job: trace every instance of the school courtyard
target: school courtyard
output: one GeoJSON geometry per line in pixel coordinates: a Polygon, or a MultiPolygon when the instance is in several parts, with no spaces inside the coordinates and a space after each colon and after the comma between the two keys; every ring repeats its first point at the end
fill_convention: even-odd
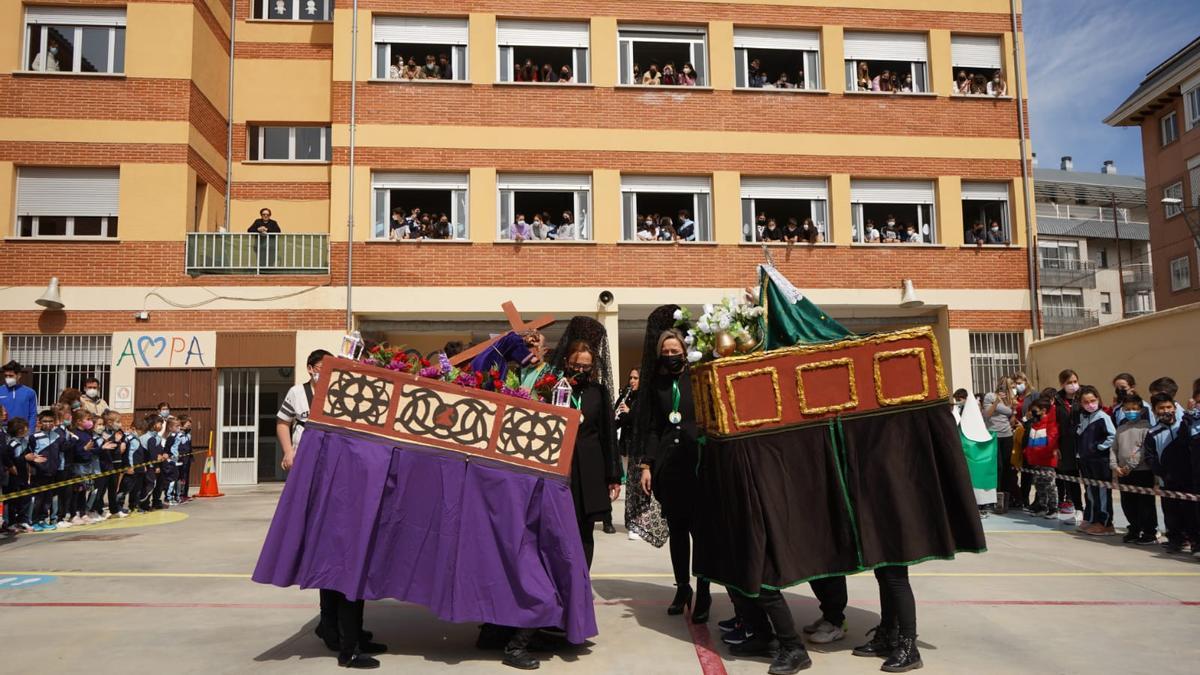
{"type": "MultiPolygon", "coordinates": [[[[6,673],[123,673],[145,670],[174,673],[333,673],[337,661],[311,633],[316,621],[316,592],[261,586],[248,580],[282,486],[272,484],[249,488],[226,488],[224,497],[87,527],[0,540],[0,629],[6,673]]],[[[1161,548],[1120,545],[1119,538],[1076,535],[1056,523],[1014,514],[985,519],[989,552],[914,567],[913,585],[918,601],[920,644],[927,673],[1193,673],[1200,658],[1200,565],[1190,557],[1168,557],[1161,548]]],[[[543,657],[542,673],[766,673],[768,662],[733,658],[719,641],[716,620],[730,616],[728,599],[717,594],[710,625],[696,628],[664,612],[673,594],[667,552],[627,538],[618,521],[618,535],[598,533],[593,581],[600,635],[589,644],[543,657]]],[[[422,608],[390,601],[368,603],[365,624],[391,650],[382,656],[382,672],[506,673],[496,653],[475,650],[476,626],[441,623],[422,608]]],[[[849,636],[826,650],[812,650],[814,673],[877,673],[880,661],[850,656],[850,650],[878,620],[877,586],[871,575],[850,578],[849,636]]],[[[806,585],[789,593],[794,615],[804,624],[819,615],[806,585]]]]}

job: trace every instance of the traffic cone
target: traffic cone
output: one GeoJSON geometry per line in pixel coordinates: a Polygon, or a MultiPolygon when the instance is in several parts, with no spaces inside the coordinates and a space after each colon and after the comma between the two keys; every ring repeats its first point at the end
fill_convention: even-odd
{"type": "Polygon", "coordinates": [[[203,472],[200,491],[195,496],[201,498],[208,497],[220,497],[224,495],[219,491],[213,458],[213,454],[210,448],[207,454],[203,472]]]}

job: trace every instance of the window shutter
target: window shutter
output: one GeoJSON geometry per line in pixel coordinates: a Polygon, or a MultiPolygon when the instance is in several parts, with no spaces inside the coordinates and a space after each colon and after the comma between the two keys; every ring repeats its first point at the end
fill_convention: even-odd
{"type": "Polygon", "coordinates": [[[752,48],[815,51],[819,51],[820,45],[820,40],[818,31],[757,28],[735,28],[734,43],[734,48],[752,48]]]}
{"type": "Polygon", "coordinates": [[[585,22],[570,22],[511,20],[500,19],[497,23],[497,44],[503,46],[512,46],[517,45],[547,47],[589,48],[589,24],[585,22]]]}
{"type": "Polygon", "coordinates": [[[655,192],[678,193],[692,193],[701,192],[706,193],[711,191],[711,179],[707,176],[660,176],[638,175],[626,175],[622,177],[622,184],[621,188],[623,192],[655,192]]]}
{"type": "Polygon", "coordinates": [[[37,24],[55,24],[117,27],[126,25],[126,12],[124,8],[82,7],[48,7],[40,6],[26,8],[26,16],[27,22],[37,24]]]}
{"type": "Polygon", "coordinates": [[[967,200],[994,200],[1007,201],[1009,193],[1007,183],[992,183],[962,182],[962,199],[967,200]]]}
{"type": "Polygon", "coordinates": [[[372,177],[373,188],[394,189],[432,189],[463,190],[467,189],[469,178],[467,174],[449,173],[400,173],[374,173],[372,177]]]}
{"type": "Polygon", "coordinates": [[[573,191],[586,191],[591,189],[591,177],[586,174],[502,174],[498,175],[498,189],[505,190],[533,191],[544,190],[573,191]]]}
{"type": "Polygon", "coordinates": [[[380,16],[374,18],[374,42],[434,44],[468,45],[468,19],[425,17],[380,16]]]}
{"type": "Polygon", "coordinates": [[[118,216],[119,170],[107,168],[58,168],[28,167],[18,169],[17,184],[17,215],[56,216],[118,216]]]}
{"type": "Polygon", "coordinates": [[[847,31],[844,36],[845,60],[876,60],[918,62],[927,62],[927,43],[925,34],[914,33],[853,32],[847,31]]]}
{"type": "Polygon", "coordinates": [[[934,186],[932,182],[922,181],[859,180],[858,180],[853,180],[851,186],[851,201],[859,203],[899,203],[934,204],[934,186]]]}
{"type": "Polygon", "coordinates": [[[828,200],[826,180],[820,179],[804,179],[753,177],[742,177],[741,182],[741,197],[759,199],[781,199],[828,200]]]}
{"type": "Polygon", "coordinates": [[[1002,68],[1002,59],[1000,38],[992,36],[952,35],[952,66],[957,67],[962,67],[998,70],[1002,68]]]}

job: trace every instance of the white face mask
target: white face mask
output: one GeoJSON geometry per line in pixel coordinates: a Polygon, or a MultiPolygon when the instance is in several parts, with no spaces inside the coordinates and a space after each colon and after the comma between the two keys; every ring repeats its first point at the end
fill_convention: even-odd
{"type": "Polygon", "coordinates": [[[85,393],[90,398],[94,399],[99,397],[99,390],[95,388],[88,388],[85,393]]]}
{"type": "Polygon", "coordinates": [[[14,387],[17,386],[18,380],[14,377],[5,377],[5,384],[10,387],[14,387]]]}
{"type": "Polygon", "coordinates": [[[1070,383],[1065,385],[1064,389],[1067,394],[1074,395],[1079,389],[1080,385],[1077,383],[1070,383]]]}
{"type": "Polygon", "coordinates": [[[1026,385],[1022,383],[1018,383],[1017,385],[1016,383],[1016,391],[1019,395],[1024,393],[1026,389],[1026,385]]]}
{"type": "Polygon", "coordinates": [[[320,373],[316,371],[312,371],[310,375],[311,375],[311,381],[315,383],[319,381],[320,373]]]}
{"type": "Polygon", "coordinates": [[[168,409],[160,409],[159,413],[160,417],[165,418],[169,417],[170,415],[170,410],[168,409]]]}
{"type": "Polygon", "coordinates": [[[1000,230],[999,226],[992,226],[991,229],[993,231],[998,231],[1000,230]]]}

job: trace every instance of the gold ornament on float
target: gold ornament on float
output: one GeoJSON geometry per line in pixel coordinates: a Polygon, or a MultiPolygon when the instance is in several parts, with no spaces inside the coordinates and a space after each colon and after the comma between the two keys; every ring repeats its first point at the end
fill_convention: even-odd
{"type": "Polygon", "coordinates": [[[758,341],[750,331],[745,331],[737,336],[736,341],[736,346],[738,353],[745,354],[752,352],[758,345],[758,341]]]}
{"type": "Polygon", "coordinates": [[[720,357],[727,357],[736,353],[737,347],[737,343],[734,337],[728,331],[719,331],[714,336],[714,352],[720,357]]]}

